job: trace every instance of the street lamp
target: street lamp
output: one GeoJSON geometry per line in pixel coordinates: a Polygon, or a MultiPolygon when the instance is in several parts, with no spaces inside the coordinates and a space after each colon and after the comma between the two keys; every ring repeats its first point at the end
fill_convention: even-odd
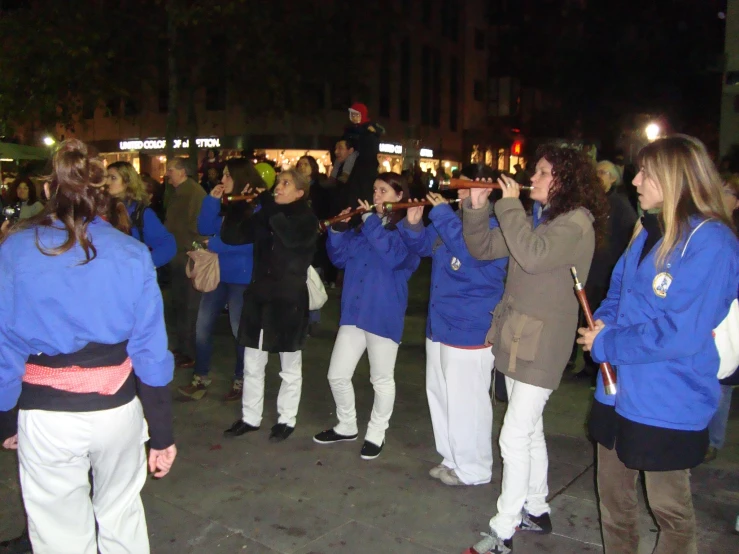
{"type": "Polygon", "coordinates": [[[50,147],[54,145],[56,141],[51,137],[50,136],[46,136],[43,138],[43,142],[46,146],[50,147]]]}
{"type": "Polygon", "coordinates": [[[648,140],[651,142],[655,140],[659,137],[660,132],[660,128],[658,124],[654,123],[649,123],[645,129],[645,133],[648,140]]]}

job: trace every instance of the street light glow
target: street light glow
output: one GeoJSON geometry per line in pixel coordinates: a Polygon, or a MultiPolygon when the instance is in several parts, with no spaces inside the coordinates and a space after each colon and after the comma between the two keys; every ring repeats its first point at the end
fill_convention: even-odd
{"type": "Polygon", "coordinates": [[[55,144],[55,140],[51,137],[49,136],[47,136],[43,138],[43,143],[47,146],[51,146],[55,144]]]}
{"type": "Polygon", "coordinates": [[[659,136],[660,132],[660,126],[655,123],[651,123],[646,127],[645,131],[648,141],[652,141],[656,140],[659,136]]]}

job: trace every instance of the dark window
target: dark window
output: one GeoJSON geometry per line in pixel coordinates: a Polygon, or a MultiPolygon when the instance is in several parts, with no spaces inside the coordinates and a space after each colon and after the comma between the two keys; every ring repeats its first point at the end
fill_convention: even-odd
{"type": "Polygon", "coordinates": [[[410,0],[402,0],[402,13],[405,15],[410,15],[412,10],[412,1],[410,0]]]}
{"type": "Polygon", "coordinates": [[[169,92],[167,87],[160,87],[158,93],[158,109],[159,113],[167,113],[169,104],[169,92]]]}
{"type": "Polygon", "coordinates": [[[483,82],[475,79],[474,84],[474,90],[473,88],[474,96],[475,101],[484,101],[484,89],[483,82]]]}
{"type": "Polygon", "coordinates": [[[422,0],[422,20],[423,24],[430,28],[432,19],[432,0],[422,0]]]}
{"type": "Polygon", "coordinates": [[[456,42],[458,41],[459,33],[459,9],[456,4],[455,0],[444,0],[441,13],[442,36],[456,42]]]}
{"type": "Polygon", "coordinates": [[[433,126],[439,128],[441,123],[441,54],[438,49],[433,52],[432,83],[431,89],[432,93],[432,105],[431,122],[433,126]]]}
{"type": "Polygon", "coordinates": [[[487,0],[487,15],[488,23],[492,25],[497,23],[503,11],[502,0],[487,0]]]}
{"type": "Polygon", "coordinates": [[[474,44],[475,50],[480,51],[484,50],[485,44],[485,35],[483,31],[479,29],[475,29],[474,34],[474,44]]]}
{"type": "Polygon", "coordinates": [[[456,57],[452,57],[450,60],[450,107],[449,115],[450,113],[449,127],[451,131],[456,131],[458,126],[458,106],[459,100],[458,65],[458,61],[456,57]]]}
{"type": "Polygon", "coordinates": [[[220,111],[225,110],[226,104],[226,99],[225,88],[222,86],[210,86],[206,88],[206,110],[211,111],[220,111]]]}
{"type": "Polygon", "coordinates": [[[402,40],[400,51],[400,85],[399,92],[400,100],[399,104],[400,112],[399,116],[401,121],[410,122],[410,105],[411,83],[411,47],[409,38],[407,37],[402,40]]]}
{"type": "Polygon", "coordinates": [[[431,68],[432,70],[431,50],[429,46],[423,46],[422,53],[422,59],[421,68],[422,72],[421,87],[421,125],[429,125],[431,121],[431,103],[432,85],[431,68]]]}
{"type": "Polygon", "coordinates": [[[120,112],[120,106],[121,102],[119,97],[117,99],[106,101],[106,115],[110,117],[115,117],[119,116],[120,112]]]}
{"type": "Polygon", "coordinates": [[[392,54],[390,46],[386,45],[383,49],[380,66],[379,85],[379,113],[380,117],[390,117],[391,103],[391,72],[392,54]]]}
{"type": "Polygon", "coordinates": [[[126,98],[123,103],[124,116],[129,117],[133,117],[138,116],[141,112],[140,105],[139,101],[133,98],[126,98]]]}
{"type": "Polygon", "coordinates": [[[82,115],[83,119],[93,119],[95,115],[96,101],[92,100],[85,100],[82,105],[82,115]]]}

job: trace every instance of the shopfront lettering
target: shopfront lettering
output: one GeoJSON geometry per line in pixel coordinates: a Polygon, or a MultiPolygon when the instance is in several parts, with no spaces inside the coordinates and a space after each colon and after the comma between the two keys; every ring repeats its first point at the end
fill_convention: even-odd
{"type": "Polygon", "coordinates": [[[434,154],[432,149],[425,148],[421,148],[420,151],[420,157],[425,158],[433,158],[434,154]]]}
{"type": "MultiPolygon", "coordinates": [[[[131,139],[118,142],[120,151],[143,150],[164,150],[166,145],[166,139],[146,139],[144,140],[131,139]]],[[[216,137],[200,137],[195,140],[196,144],[199,149],[206,148],[220,148],[220,139],[216,137]]],[[[189,148],[189,139],[173,139],[172,144],[174,149],[184,149],[189,148]]]]}
{"type": "Polygon", "coordinates": [[[384,153],[402,155],[403,151],[402,145],[389,143],[379,143],[379,151],[384,153]]]}

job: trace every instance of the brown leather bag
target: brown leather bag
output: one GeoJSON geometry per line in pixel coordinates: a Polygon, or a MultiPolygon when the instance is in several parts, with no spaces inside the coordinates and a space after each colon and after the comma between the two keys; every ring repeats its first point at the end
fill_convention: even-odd
{"type": "Polygon", "coordinates": [[[187,252],[188,260],[186,266],[186,274],[191,280],[194,288],[201,292],[209,292],[216,289],[220,281],[220,271],[218,259],[218,255],[205,249],[200,249],[187,252]]]}

